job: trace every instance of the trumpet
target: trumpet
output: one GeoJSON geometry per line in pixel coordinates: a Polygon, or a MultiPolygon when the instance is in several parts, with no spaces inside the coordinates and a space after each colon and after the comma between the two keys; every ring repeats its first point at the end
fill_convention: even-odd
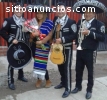
{"type": "Polygon", "coordinates": [[[77,50],[82,50],[82,49],[81,45],[83,40],[84,40],[84,35],[81,33],[85,30],[83,29],[86,29],[86,20],[83,21],[83,23],[81,18],[81,23],[80,28],[78,34],[78,40],[79,46],[78,44],[77,50]]]}

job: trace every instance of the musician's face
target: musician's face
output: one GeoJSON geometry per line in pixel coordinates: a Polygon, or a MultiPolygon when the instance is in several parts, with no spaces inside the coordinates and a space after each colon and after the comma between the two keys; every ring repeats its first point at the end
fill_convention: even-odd
{"type": "Polygon", "coordinates": [[[42,20],[44,17],[44,12],[37,12],[36,15],[38,20],[42,20]]]}
{"type": "Polygon", "coordinates": [[[15,6],[14,10],[14,14],[18,17],[21,17],[23,13],[23,10],[21,6],[15,6]]]}
{"type": "Polygon", "coordinates": [[[62,4],[61,6],[57,6],[57,12],[56,12],[58,16],[58,17],[62,18],[65,14],[66,16],[66,9],[62,4]]]}
{"type": "Polygon", "coordinates": [[[88,11],[87,10],[84,14],[85,19],[88,21],[94,18],[95,16],[95,12],[88,11]]]}

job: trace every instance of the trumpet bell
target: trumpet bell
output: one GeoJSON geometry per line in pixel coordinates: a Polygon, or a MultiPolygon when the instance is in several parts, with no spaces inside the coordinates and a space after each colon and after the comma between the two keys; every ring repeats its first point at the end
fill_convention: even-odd
{"type": "Polygon", "coordinates": [[[77,50],[82,50],[82,47],[79,45],[77,48],[77,50]]]}

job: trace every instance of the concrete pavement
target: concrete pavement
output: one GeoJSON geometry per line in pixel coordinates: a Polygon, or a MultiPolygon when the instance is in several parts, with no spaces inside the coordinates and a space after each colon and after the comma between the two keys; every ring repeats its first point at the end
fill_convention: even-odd
{"type": "MultiPolygon", "coordinates": [[[[83,81],[83,87],[82,91],[81,91],[76,94],[70,94],[70,96],[66,98],[62,98],[61,96],[64,90],[65,89],[60,89],[58,90],[54,89],[53,85],[51,88],[46,88],[48,89],[44,88],[36,90],[28,91],[20,94],[16,94],[16,98],[12,98],[14,97],[11,95],[6,96],[4,99],[0,99],[3,100],[87,100],[85,99],[86,87],[87,81],[85,81],[87,80],[83,81]]],[[[93,91],[92,98],[89,100],[107,100],[107,77],[101,77],[103,78],[99,78],[95,79],[95,81],[93,91]]],[[[75,84],[75,83],[71,84],[73,85],[73,89],[75,84]]]]}
{"type": "MultiPolygon", "coordinates": [[[[0,100],[56,100],[54,99],[59,100],[63,100],[63,98],[61,97],[64,91],[64,89],[60,89],[58,90],[54,89],[54,86],[50,87],[52,88],[43,88],[35,90],[28,91],[23,93],[17,94],[16,93],[14,98],[12,95],[9,95],[2,99],[0,100]]],[[[107,100],[107,77],[102,77],[100,78],[96,78],[95,81],[93,91],[92,98],[89,100],[107,100]]],[[[64,99],[67,100],[86,100],[85,97],[86,92],[87,80],[84,80],[82,86],[83,84],[83,90],[76,94],[70,94],[70,96],[64,99]]],[[[0,57],[0,76],[8,74],[7,73],[7,66],[8,64],[6,60],[6,57],[0,57]]],[[[107,51],[103,51],[105,52],[98,52],[97,61],[96,63],[99,64],[107,64],[107,51]]],[[[56,65],[52,64],[50,60],[48,63],[48,69],[55,69],[53,70],[57,71],[57,69],[56,65]]],[[[30,72],[32,71],[33,61],[33,59],[29,65],[27,65],[27,67],[25,69],[26,72],[30,72]]],[[[76,54],[74,50],[73,61],[73,65],[72,69],[76,68],[75,67],[75,54],[76,54]]],[[[72,89],[73,89],[75,85],[75,81],[73,84],[72,82],[72,89]]],[[[3,80],[0,80],[0,84],[3,84],[3,80]]]]}
{"type": "MultiPolygon", "coordinates": [[[[56,90],[55,91],[54,87],[52,87],[48,89],[43,88],[45,89],[43,89],[31,91],[26,92],[22,94],[18,94],[16,97],[16,100],[36,100],[34,99],[41,100],[61,100],[64,98],[61,98],[62,92],[63,94],[64,89],[56,90]],[[29,97],[26,96],[29,95],[29,97]],[[31,98],[33,99],[30,99],[31,98]]],[[[93,89],[93,95],[91,100],[107,100],[107,77],[102,77],[104,78],[99,78],[95,79],[95,85],[93,89]]],[[[84,81],[83,84],[83,90],[80,92],[76,94],[72,94],[67,98],[64,100],[68,99],[66,100],[87,100],[85,99],[86,87],[87,81],[84,81]]],[[[73,82],[73,88],[74,86],[75,82],[74,84],[73,82]]]]}

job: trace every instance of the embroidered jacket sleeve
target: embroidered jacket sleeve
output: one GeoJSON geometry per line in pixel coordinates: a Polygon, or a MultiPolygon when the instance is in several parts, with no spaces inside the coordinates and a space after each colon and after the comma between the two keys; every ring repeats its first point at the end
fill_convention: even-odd
{"type": "Polygon", "coordinates": [[[2,27],[0,31],[0,35],[9,43],[10,43],[15,39],[13,38],[16,38],[11,36],[11,38],[8,34],[10,30],[10,26],[9,19],[5,19],[3,23],[2,27]]]}
{"type": "Polygon", "coordinates": [[[67,43],[71,42],[75,39],[76,39],[77,30],[77,26],[75,21],[74,20],[70,20],[69,18],[68,22],[69,28],[69,32],[70,34],[66,36],[64,36],[61,38],[62,42],[63,43],[67,43]]]}
{"type": "Polygon", "coordinates": [[[88,36],[89,37],[98,41],[104,41],[105,39],[105,26],[102,22],[98,21],[97,22],[97,27],[96,31],[90,30],[90,32],[88,36]]]}

